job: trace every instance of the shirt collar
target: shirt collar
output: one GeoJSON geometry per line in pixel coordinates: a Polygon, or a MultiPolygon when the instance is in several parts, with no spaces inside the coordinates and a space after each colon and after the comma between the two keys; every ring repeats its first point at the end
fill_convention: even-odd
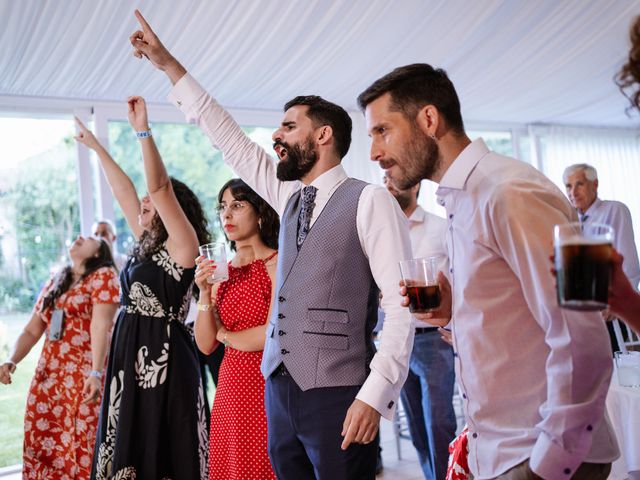
{"type": "Polygon", "coordinates": [[[602,202],[599,198],[596,198],[592,204],[590,206],[583,214],[583,216],[585,216],[589,215],[589,212],[592,212],[598,209],[598,208],[602,202]]]}
{"type": "Polygon", "coordinates": [[[423,223],[425,219],[425,212],[419,204],[416,208],[408,218],[409,223],[423,223]]]}
{"type": "Polygon", "coordinates": [[[310,185],[316,187],[318,195],[327,196],[331,194],[336,187],[349,177],[341,164],[339,164],[325,172],[312,181],[310,185]]]}
{"type": "Polygon", "coordinates": [[[482,138],[478,138],[468,145],[456,158],[448,168],[440,182],[438,190],[443,188],[450,189],[463,190],[467,181],[473,170],[482,157],[489,153],[489,150],[482,138]]]}

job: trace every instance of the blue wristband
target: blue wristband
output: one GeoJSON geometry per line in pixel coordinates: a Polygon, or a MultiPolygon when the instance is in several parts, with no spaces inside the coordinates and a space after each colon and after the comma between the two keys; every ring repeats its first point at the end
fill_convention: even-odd
{"type": "Polygon", "coordinates": [[[147,138],[152,136],[152,134],[151,130],[148,130],[144,131],[136,132],[136,136],[138,139],[147,138]]]}

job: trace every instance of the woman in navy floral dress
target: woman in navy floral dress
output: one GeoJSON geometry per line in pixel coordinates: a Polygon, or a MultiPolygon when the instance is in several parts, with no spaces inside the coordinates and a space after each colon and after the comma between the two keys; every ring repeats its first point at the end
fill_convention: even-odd
{"type": "Polygon", "coordinates": [[[186,185],[168,176],[148,127],[146,105],[141,97],[131,97],[128,101],[130,122],[140,139],[148,193],[140,202],[131,181],[89,131],[79,122],[80,133],[76,140],[95,150],[114,194],[138,243],[121,274],[122,306],[115,326],[110,353],[92,473],[94,479],[207,479],[207,434],[204,397],[193,338],[184,323],[189,305],[199,244],[209,242],[205,217],[198,199],[186,185]]]}

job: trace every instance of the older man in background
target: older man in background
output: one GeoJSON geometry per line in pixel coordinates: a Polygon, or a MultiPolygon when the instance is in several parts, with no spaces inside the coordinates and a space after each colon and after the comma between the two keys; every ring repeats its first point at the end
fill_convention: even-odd
{"type": "Polygon", "coordinates": [[[563,180],[568,198],[577,211],[581,222],[586,223],[599,223],[609,225],[615,230],[614,247],[624,256],[623,270],[636,290],[640,280],[640,266],[635,241],[631,215],[627,206],[621,202],[612,200],[602,200],[598,198],[598,178],[596,169],[588,164],[575,164],[566,168],[563,175],[563,180]]]}

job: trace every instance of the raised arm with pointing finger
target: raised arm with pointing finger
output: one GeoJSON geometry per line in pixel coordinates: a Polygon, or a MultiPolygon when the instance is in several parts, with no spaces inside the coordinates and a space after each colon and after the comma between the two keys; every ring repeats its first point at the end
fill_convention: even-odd
{"type": "Polygon", "coordinates": [[[296,97],[285,105],[282,124],[272,135],[277,162],[244,134],[235,121],[187,72],[165,48],[144,18],[136,11],[141,28],[130,37],[135,56],[145,58],[166,74],[175,86],[169,97],[189,118],[194,120],[223,153],[226,163],[281,215],[276,295],[277,301],[269,324],[262,365],[266,382],[266,406],[269,423],[269,447],[277,477],[286,478],[331,477],[336,478],[374,478],[376,451],[373,442],[381,415],[391,420],[408,368],[408,359],[414,339],[410,313],[401,307],[397,287],[400,277],[398,261],[412,257],[406,220],[393,197],[383,187],[371,185],[348,177],[341,164],[351,142],[351,119],[344,109],[317,96],[296,97]],[[377,320],[378,289],[382,290],[385,321],[377,354],[370,335],[377,320]],[[295,406],[286,402],[286,390],[298,391],[295,406]],[[321,409],[322,427],[312,422],[321,409]],[[292,430],[293,423],[309,435],[292,430]]]}

